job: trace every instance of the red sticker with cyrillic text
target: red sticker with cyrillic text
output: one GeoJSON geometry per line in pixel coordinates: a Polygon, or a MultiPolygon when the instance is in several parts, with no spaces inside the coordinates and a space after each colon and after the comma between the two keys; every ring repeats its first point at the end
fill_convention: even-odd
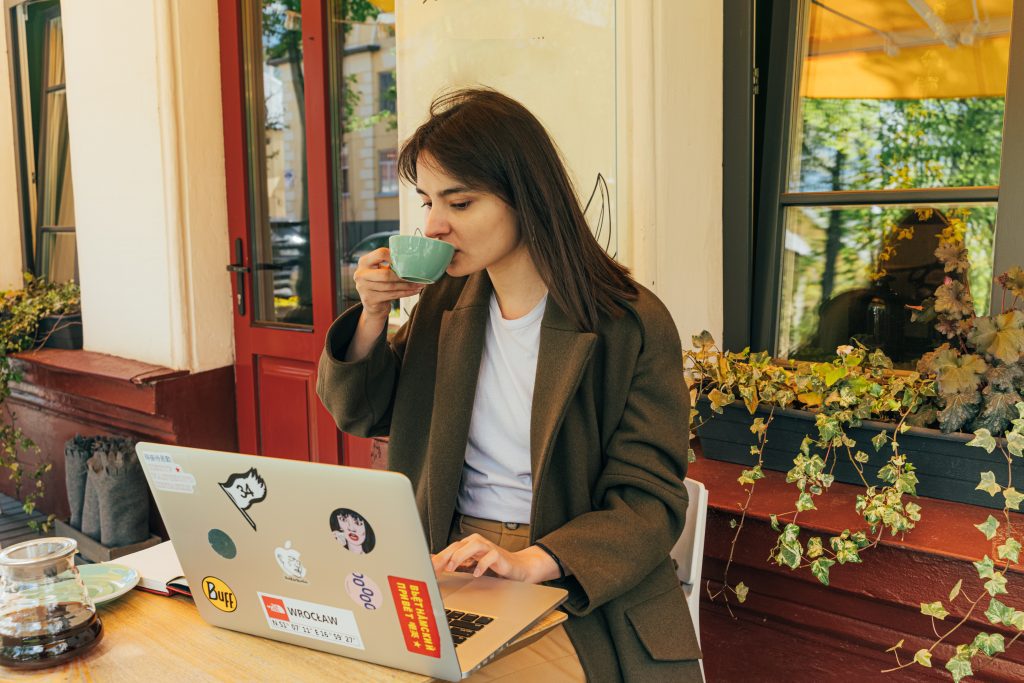
{"type": "Polygon", "coordinates": [[[388,580],[407,649],[412,652],[440,659],[440,644],[436,623],[430,601],[427,586],[424,582],[388,576],[388,580]]]}

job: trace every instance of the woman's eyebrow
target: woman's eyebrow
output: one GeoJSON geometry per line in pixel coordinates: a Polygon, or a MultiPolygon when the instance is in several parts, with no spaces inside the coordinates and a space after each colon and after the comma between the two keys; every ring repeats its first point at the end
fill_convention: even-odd
{"type": "MultiPolygon", "coordinates": [[[[463,186],[455,186],[441,191],[439,194],[443,197],[448,195],[462,193],[471,191],[470,188],[463,186]]],[[[429,196],[427,192],[416,186],[416,192],[421,195],[425,196],[429,196]]]]}

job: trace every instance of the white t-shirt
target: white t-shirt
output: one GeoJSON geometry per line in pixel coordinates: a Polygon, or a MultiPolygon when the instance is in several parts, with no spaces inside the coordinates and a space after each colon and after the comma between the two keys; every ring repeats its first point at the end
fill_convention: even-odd
{"type": "Polygon", "coordinates": [[[489,317],[472,413],[462,478],[456,507],[461,514],[504,522],[529,523],[532,499],[532,480],[530,446],[531,413],[540,338],[540,325],[546,306],[547,294],[528,315],[514,320],[504,320],[495,297],[492,293],[489,308],[489,317]]]}

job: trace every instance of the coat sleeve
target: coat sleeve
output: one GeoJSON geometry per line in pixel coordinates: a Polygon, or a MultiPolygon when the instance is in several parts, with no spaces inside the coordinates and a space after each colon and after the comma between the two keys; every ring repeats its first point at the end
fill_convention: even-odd
{"type": "Polygon", "coordinates": [[[605,455],[604,467],[596,482],[592,499],[593,511],[582,514],[538,540],[556,554],[569,576],[556,583],[570,592],[565,607],[575,616],[582,616],[633,588],[667,558],[684,525],[688,498],[684,482],[687,466],[689,396],[684,383],[681,346],[676,328],[667,311],[661,308],[651,321],[645,319],[644,337],[619,425],[610,438],[605,455]]]}
{"type": "Polygon", "coordinates": [[[349,309],[333,323],[327,334],[325,346],[319,361],[316,390],[318,395],[341,431],[362,437],[382,436],[389,433],[393,401],[412,318],[388,342],[386,326],[370,353],[360,361],[346,362],[344,358],[355,331],[362,309],[360,304],[349,309]]]}

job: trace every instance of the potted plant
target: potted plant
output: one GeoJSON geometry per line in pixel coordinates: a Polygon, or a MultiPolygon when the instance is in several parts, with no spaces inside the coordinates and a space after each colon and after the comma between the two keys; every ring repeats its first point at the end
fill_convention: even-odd
{"type": "MultiPolygon", "coordinates": [[[[1000,312],[977,317],[964,273],[968,265],[961,220],[954,220],[942,231],[935,254],[948,276],[915,312],[915,319],[933,322],[946,341],[923,355],[915,371],[894,371],[888,357],[858,344],[838,347],[835,358],[822,362],[777,362],[764,353],[719,351],[708,333],[693,337],[693,350],[685,352],[686,374],[698,409],[691,413],[691,434],[699,434],[704,455],[750,465],[737,480],[747,489],[732,543],[739,538],[757,481],[764,477],[764,468],[782,469],[794,487],[794,507],[771,516],[771,527],[779,534],[769,560],[792,569],[807,569],[826,586],[832,565],[862,562],[861,554],[880,544],[886,531],[895,536],[913,530],[923,508],[913,500],[919,492],[1002,509],[1004,522],[994,560],[987,555],[973,564],[985,588],[974,600],[963,595],[960,581],[932,603],[921,603],[921,613],[932,618],[936,637],[931,646],[901,657],[903,640],[893,646],[897,670],[916,665],[931,667],[932,653],[941,642],[949,643],[972,615],[986,617],[997,629],[1024,632],[1024,612],[1005,605],[1009,565],[1018,562],[1021,543],[1014,538],[1009,511],[1019,509],[1024,497],[1011,483],[1022,476],[1016,461],[1024,459],[1024,371],[1024,271],[1015,268],[997,278],[1005,291],[1000,312]],[[865,486],[854,505],[865,526],[830,537],[804,537],[797,518],[811,510],[837,479],[865,486]],[[940,635],[938,624],[955,610],[960,620],[940,635]],[[998,483],[995,471],[1006,467],[1005,485],[998,483]]],[[[956,682],[971,674],[974,657],[996,655],[1011,643],[1000,633],[982,633],[969,643],[961,643],[945,666],[956,682]]],[[[729,558],[720,590],[710,597],[745,601],[749,589],[742,583],[728,584],[729,558]]],[[[975,527],[991,542],[1002,523],[990,514],[975,527]]]]}
{"type": "MultiPolygon", "coordinates": [[[[33,441],[17,426],[14,414],[7,402],[11,394],[11,384],[21,380],[21,372],[13,361],[12,354],[42,345],[68,329],[81,329],[80,320],[76,326],[67,317],[80,313],[79,287],[73,283],[53,284],[26,274],[24,289],[0,292],[0,468],[6,469],[27,514],[34,513],[36,503],[45,493],[43,478],[52,468],[52,464],[44,461],[31,468],[26,468],[20,456],[25,453],[39,450],[33,441]],[[43,329],[40,322],[48,318],[55,320],[43,329]],[[26,476],[31,485],[23,492],[26,476]]],[[[31,521],[29,526],[46,531],[52,522],[52,515],[41,523],[31,521]]]]}

